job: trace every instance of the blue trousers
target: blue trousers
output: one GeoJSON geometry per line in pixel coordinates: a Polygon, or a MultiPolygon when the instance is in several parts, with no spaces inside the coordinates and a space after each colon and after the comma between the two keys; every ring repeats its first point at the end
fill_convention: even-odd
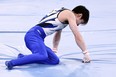
{"type": "Polygon", "coordinates": [[[34,63],[49,64],[54,65],[59,63],[59,59],[53,51],[48,47],[44,44],[44,39],[46,36],[43,30],[40,26],[35,26],[32,28],[26,33],[25,38],[25,43],[27,47],[32,53],[33,54],[28,55],[24,55],[23,57],[11,60],[10,62],[11,62],[13,66],[17,66],[22,65],[34,63]]]}

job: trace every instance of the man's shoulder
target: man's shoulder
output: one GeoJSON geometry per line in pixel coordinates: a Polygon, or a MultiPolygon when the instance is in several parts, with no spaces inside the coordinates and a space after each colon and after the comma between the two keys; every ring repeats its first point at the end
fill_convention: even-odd
{"type": "Polygon", "coordinates": [[[71,10],[67,9],[61,12],[66,15],[73,14],[73,12],[71,10]]]}
{"type": "Polygon", "coordinates": [[[64,10],[63,12],[62,10],[62,15],[64,15],[67,19],[67,17],[71,17],[75,15],[74,14],[71,10],[64,10]]]}

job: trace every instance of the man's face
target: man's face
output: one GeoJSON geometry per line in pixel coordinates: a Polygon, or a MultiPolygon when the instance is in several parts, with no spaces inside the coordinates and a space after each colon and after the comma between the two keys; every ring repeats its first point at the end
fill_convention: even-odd
{"type": "Polygon", "coordinates": [[[81,19],[81,17],[77,17],[76,20],[77,25],[82,24],[85,22],[83,21],[85,20],[81,19]]]}
{"type": "Polygon", "coordinates": [[[85,23],[84,22],[84,20],[82,18],[82,14],[80,13],[81,14],[76,14],[76,21],[77,25],[85,23]]]}

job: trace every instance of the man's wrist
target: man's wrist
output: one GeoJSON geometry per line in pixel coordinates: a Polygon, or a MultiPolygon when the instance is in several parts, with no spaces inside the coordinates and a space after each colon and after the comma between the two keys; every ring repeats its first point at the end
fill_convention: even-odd
{"type": "Polygon", "coordinates": [[[87,54],[89,54],[88,50],[86,50],[82,52],[84,55],[87,54]]]}
{"type": "Polygon", "coordinates": [[[53,47],[53,50],[57,50],[57,48],[53,47]]]}

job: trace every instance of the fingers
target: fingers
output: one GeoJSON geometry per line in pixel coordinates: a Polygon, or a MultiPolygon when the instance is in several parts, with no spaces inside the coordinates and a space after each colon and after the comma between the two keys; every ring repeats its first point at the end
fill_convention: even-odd
{"type": "Polygon", "coordinates": [[[82,63],[90,63],[91,61],[89,55],[84,55],[84,57],[82,63]]]}
{"type": "Polygon", "coordinates": [[[88,60],[90,61],[84,61],[83,59],[82,63],[90,63],[92,61],[88,60]]]}
{"type": "Polygon", "coordinates": [[[57,53],[57,51],[52,51],[55,53],[57,53]]]}
{"type": "Polygon", "coordinates": [[[55,48],[54,48],[51,50],[55,53],[57,53],[59,51],[55,48]]]}

